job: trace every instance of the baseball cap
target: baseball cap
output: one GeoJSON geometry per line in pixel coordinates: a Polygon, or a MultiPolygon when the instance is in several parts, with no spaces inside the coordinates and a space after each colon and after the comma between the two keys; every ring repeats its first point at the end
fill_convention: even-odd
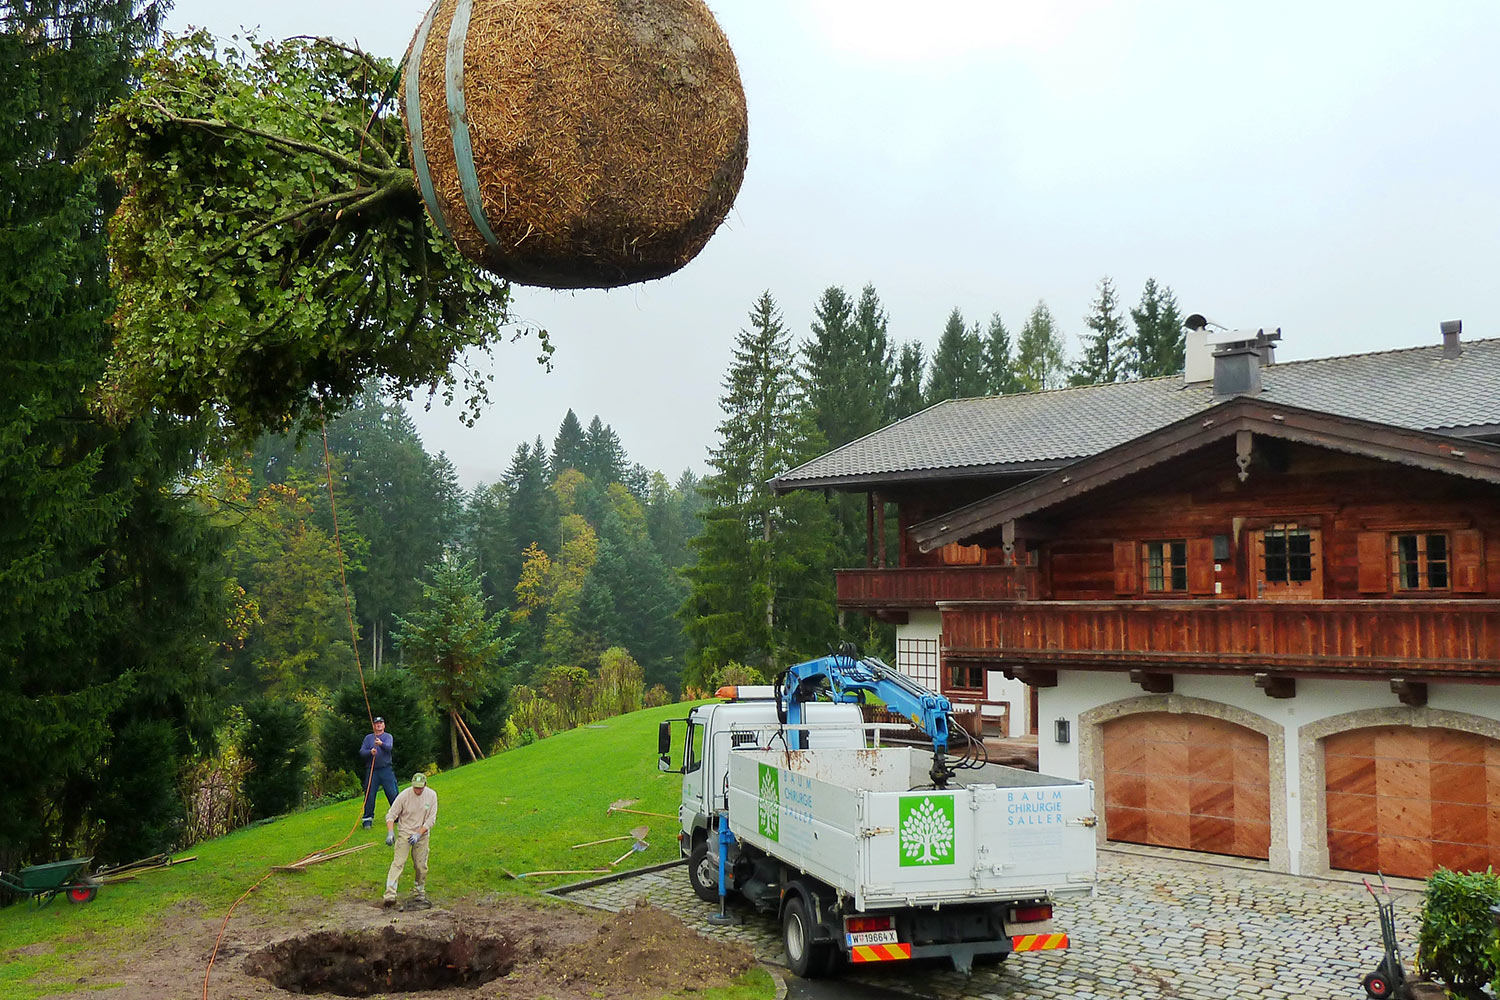
{"type": "Polygon", "coordinates": [[[385,719],[382,717],[375,717],[373,722],[378,723],[384,723],[385,719]]]}
{"type": "Polygon", "coordinates": [[[424,774],[420,772],[416,772],[413,776],[411,783],[413,787],[421,788],[426,786],[426,778],[424,774]]]}

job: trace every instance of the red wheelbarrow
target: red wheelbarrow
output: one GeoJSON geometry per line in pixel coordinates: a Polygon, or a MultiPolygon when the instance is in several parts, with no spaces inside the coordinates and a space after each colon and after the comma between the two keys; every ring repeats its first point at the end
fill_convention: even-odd
{"type": "Polygon", "coordinates": [[[89,856],[22,868],[12,874],[0,871],[0,886],[23,897],[32,899],[39,906],[49,903],[59,894],[64,894],[71,903],[82,903],[94,900],[101,882],[87,875],[93,857],[89,856]]]}

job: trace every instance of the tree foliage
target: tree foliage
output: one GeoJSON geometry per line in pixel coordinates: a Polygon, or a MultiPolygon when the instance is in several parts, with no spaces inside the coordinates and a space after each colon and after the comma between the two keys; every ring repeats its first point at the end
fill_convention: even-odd
{"type": "Polygon", "coordinates": [[[985,392],[990,395],[1001,395],[1019,391],[1021,386],[1016,373],[1011,336],[998,312],[991,315],[982,350],[982,364],[985,381],[985,392]]]}
{"type": "Polygon", "coordinates": [[[966,326],[961,311],[955,307],[948,318],[932,360],[929,372],[926,399],[928,406],[945,400],[983,395],[986,391],[986,373],[983,362],[983,346],[977,329],[966,326]]]}
{"type": "Polygon", "coordinates": [[[1024,390],[1033,391],[1058,387],[1064,368],[1064,349],[1061,335],[1045,302],[1039,301],[1028,318],[1017,339],[1015,370],[1017,379],[1024,390]]]}
{"type": "Polygon", "coordinates": [[[1143,378],[1177,374],[1184,370],[1185,336],[1182,317],[1179,312],[1176,298],[1169,287],[1158,286],[1154,278],[1147,280],[1139,304],[1130,310],[1135,332],[1134,342],[1135,354],[1134,366],[1137,374],[1143,378]]]}
{"type": "MultiPolygon", "coordinates": [[[[337,410],[374,378],[397,395],[428,384],[451,398],[459,385],[449,366],[468,347],[487,348],[499,335],[510,288],[463,259],[431,226],[407,163],[403,122],[387,97],[395,78],[391,63],[322,39],[246,40],[221,52],[206,31],[171,40],[141,61],[139,86],[102,120],[96,139],[96,156],[127,192],[111,223],[117,337],[100,399],[103,412],[118,417],[156,408],[186,415],[210,410],[247,440],[321,406],[337,410]]],[[[471,419],[485,399],[485,379],[471,373],[463,378],[471,419]]]]}
{"type": "Polygon", "coordinates": [[[406,664],[426,686],[434,705],[449,719],[452,765],[460,764],[457,730],[453,717],[471,709],[501,682],[502,661],[512,646],[502,619],[488,614],[473,565],[446,558],[427,569],[419,604],[407,615],[397,617],[399,629],[396,637],[406,664]]]}
{"type": "Polygon", "coordinates": [[[1111,279],[1107,275],[1099,281],[1097,296],[1084,323],[1094,333],[1084,338],[1083,350],[1069,377],[1070,383],[1077,386],[1111,383],[1130,376],[1133,367],[1131,357],[1135,347],[1127,336],[1117,297],[1111,279]]]}

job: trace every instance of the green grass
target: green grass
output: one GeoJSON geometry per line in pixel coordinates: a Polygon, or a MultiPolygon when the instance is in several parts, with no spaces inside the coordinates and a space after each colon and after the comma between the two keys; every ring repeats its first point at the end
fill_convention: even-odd
{"type": "MultiPolygon", "coordinates": [[[[591,876],[557,876],[515,881],[505,874],[551,869],[606,868],[630,843],[625,840],[572,851],[575,843],[624,834],[636,825],[650,825],[649,849],[624,860],[621,869],[675,860],[680,775],[657,772],[655,755],[657,722],[683,716],[689,706],[678,704],[617,717],[430,778],[439,799],[439,821],[433,832],[427,893],[439,903],[493,895],[533,898],[543,889],[591,876]],[[612,801],[637,798],[634,808],[673,818],[606,812],[612,801]]],[[[164,913],[185,910],[216,920],[272,865],[287,864],[338,841],[358,822],[361,802],[352,800],[294,814],[193,846],[194,863],[143,873],[136,881],[103,887],[94,903],[75,905],[60,899],[41,910],[25,902],[0,911],[0,997],[26,1000],[60,988],[78,989],[76,961],[112,953],[127,961],[131,948],[151,936],[164,913]],[[43,947],[21,956],[4,953],[30,944],[43,947]]],[[[292,874],[273,874],[235,913],[316,915],[336,900],[379,897],[391,854],[383,845],[383,794],[374,831],[355,830],[344,847],[375,841],[375,847],[292,874]]],[[[754,972],[729,990],[693,993],[714,1000],[747,1000],[771,996],[770,978],[754,972]]]]}

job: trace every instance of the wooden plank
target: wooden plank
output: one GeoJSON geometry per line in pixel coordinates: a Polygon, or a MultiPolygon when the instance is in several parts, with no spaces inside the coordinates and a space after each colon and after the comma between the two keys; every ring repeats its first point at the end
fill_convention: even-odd
{"type": "Polygon", "coordinates": [[[1390,577],[1389,562],[1389,536],[1383,532],[1360,532],[1357,536],[1358,591],[1362,594],[1389,592],[1390,577]]]}

